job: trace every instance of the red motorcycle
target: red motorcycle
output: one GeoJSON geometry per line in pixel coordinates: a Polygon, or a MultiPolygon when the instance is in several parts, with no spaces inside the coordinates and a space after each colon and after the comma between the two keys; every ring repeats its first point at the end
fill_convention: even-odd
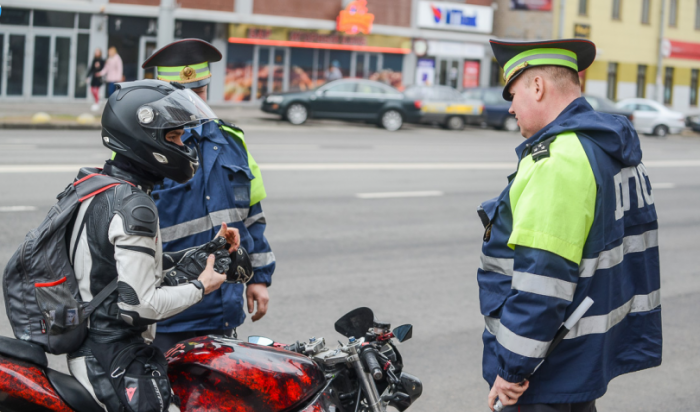
{"type": "MultiPolygon", "coordinates": [[[[250,337],[248,342],[217,336],[207,336],[181,342],[166,353],[168,361],[168,375],[182,411],[286,412],[385,412],[389,405],[403,412],[422,394],[422,384],[418,378],[403,372],[403,360],[392,340],[407,341],[412,335],[412,325],[402,325],[392,331],[389,324],[376,321],[370,308],[357,308],[335,322],[335,329],[348,338],[347,344],[340,342],[336,349],[328,348],[324,338],[312,338],[307,342],[284,345],[263,337],[250,337]]],[[[104,412],[82,385],[72,376],[48,368],[46,355],[38,345],[0,336],[0,410],[4,412],[64,411],[91,412],[104,412]]]]}

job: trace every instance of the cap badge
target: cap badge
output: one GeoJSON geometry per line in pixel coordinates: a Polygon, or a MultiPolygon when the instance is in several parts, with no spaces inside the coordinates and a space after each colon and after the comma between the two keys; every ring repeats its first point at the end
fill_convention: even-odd
{"type": "Polygon", "coordinates": [[[506,83],[512,78],[514,74],[518,73],[520,70],[526,68],[529,64],[530,63],[526,61],[512,68],[507,75],[504,72],[504,79],[506,83]]]}
{"type": "Polygon", "coordinates": [[[186,66],[180,71],[180,76],[182,80],[189,80],[195,77],[196,76],[196,72],[192,67],[186,66]]]}

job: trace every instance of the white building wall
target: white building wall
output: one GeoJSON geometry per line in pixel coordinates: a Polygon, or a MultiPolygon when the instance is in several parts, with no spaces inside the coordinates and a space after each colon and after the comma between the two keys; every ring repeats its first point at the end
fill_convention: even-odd
{"type": "Polygon", "coordinates": [[[647,99],[656,100],[656,85],[651,83],[648,83],[646,87],[646,97],[647,99]]]}
{"type": "Polygon", "coordinates": [[[586,90],[586,94],[589,94],[595,96],[606,97],[607,91],[607,82],[599,80],[586,80],[586,84],[585,86],[586,90]]]}
{"type": "Polygon", "coordinates": [[[690,108],[690,86],[673,86],[673,92],[672,109],[683,113],[687,113],[690,108]]]}
{"type": "Polygon", "coordinates": [[[636,97],[637,88],[636,83],[628,82],[618,82],[617,93],[617,99],[620,100],[628,98],[632,98],[636,97]]]}

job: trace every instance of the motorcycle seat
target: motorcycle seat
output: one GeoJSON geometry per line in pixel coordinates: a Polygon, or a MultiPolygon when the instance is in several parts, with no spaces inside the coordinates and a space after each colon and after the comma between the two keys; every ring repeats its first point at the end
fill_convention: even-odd
{"type": "Polygon", "coordinates": [[[46,369],[46,376],[58,394],[65,403],[77,412],[105,412],[94,399],[84,386],[81,385],[75,377],[50,369],[46,369]]]}
{"type": "Polygon", "coordinates": [[[43,368],[47,368],[48,364],[48,360],[44,351],[39,345],[25,341],[2,336],[0,336],[0,354],[4,356],[21,360],[37,365],[43,368]]]}

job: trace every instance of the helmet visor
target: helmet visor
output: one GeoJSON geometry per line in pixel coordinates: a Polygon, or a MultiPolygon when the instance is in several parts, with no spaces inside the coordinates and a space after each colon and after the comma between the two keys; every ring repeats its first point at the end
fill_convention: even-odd
{"type": "Polygon", "coordinates": [[[169,129],[182,127],[186,128],[195,127],[218,118],[209,106],[196,94],[191,90],[186,89],[182,90],[178,90],[159,100],[140,106],[137,110],[138,121],[143,127],[155,129],[169,129]]]}

